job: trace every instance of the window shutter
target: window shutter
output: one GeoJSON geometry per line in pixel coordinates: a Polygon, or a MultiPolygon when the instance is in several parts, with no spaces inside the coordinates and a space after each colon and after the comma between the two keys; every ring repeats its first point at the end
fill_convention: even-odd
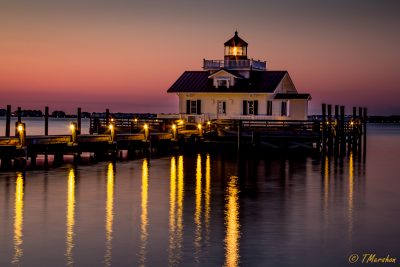
{"type": "Polygon", "coordinates": [[[200,115],[201,113],[201,100],[197,100],[197,114],[200,115]]]}
{"type": "Polygon", "coordinates": [[[254,103],[254,115],[258,115],[258,100],[255,100],[254,103]]]}
{"type": "Polygon", "coordinates": [[[190,114],[190,100],[186,100],[186,114],[190,114]]]}
{"type": "Polygon", "coordinates": [[[247,115],[247,101],[245,100],[243,100],[243,115],[247,115]]]}

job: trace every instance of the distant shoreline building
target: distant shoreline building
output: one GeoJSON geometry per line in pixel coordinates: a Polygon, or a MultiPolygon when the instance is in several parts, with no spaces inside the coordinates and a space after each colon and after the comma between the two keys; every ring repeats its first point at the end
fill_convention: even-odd
{"type": "Polygon", "coordinates": [[[185,71],[167,91],[169,93],[176,93],[179,98],[179,116],[186,119],[190,122],[204,122],[208,120],[221,119],[288,120],[306,120],[308,113],[308,103],[311,98],[310,94],[298,92],[288,72],[267,70],[266,61],[255,60],[247,58],[248,43],[239,37],[236,31],[234,36],[225,43],[224,60],[203,60],[203,71],[185,71]]]}

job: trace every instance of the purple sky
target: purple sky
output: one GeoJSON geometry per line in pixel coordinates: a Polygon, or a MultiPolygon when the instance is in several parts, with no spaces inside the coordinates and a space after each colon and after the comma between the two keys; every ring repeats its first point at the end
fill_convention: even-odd
{"type": "Polygon", "coordinates": [[[231,37],[237,28],[241,37],[249,43],[249,57],[267,61],[269,70],[288,70],[300,92],[311,93],[310,113],[319,113],[321,102],[346,105],[349,112],[352,105],[368,107],[370,114],[400,114],[400,77],[399,72],[400,62],[399,1],[317,1],[199,1],[183,1],[74,0],[68,1],[46,0],[0,1],[0,79],[1,105],[21,106],[26,109],[43,109],[47,104],[51,110],[62,109],[72,113],[78,106],[88,111],[99,111],[109,108],[114,112],[178,112],[177,97],[165,92],[184,70],[200,70],[204,59],[223,59],[223,43],[231,37]]]}

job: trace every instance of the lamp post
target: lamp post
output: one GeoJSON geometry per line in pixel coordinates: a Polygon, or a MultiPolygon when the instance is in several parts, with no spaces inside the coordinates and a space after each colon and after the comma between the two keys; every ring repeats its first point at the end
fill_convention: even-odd
{"type": "Polygon", "coordinates": [[[17,122],[16,127],[17,132],[19,139],[19,143],[21,147],[24,147],[26,142],[25,143],[26,135],[26,130],[25,123],[17,122]]]}
{"type": "Polygon", "coordinates": [[[173,139],[176,139],[177,135],[177,128],[175,124],[173,124],[172,127],[173,139]]]}
{"type": "Polygon", "coordinates": [[[74,144],[76,142],[77,136],[77,124],[76,122],[72,122],[69,127],[71,131],[71,140],[74,144]]]}
{"type": "Polygon", "coordinates": [[[112,118],[111,122],[108,127],[110,131],[111,141],[112,142],[116,141],[115,140],[115,122],[114,124],[113,120],[112,118]]]}
{"type": "Polygon", "coordinates": [[[149,128],[148,124],[144,124],[143,129],[144,127],[145,135],[145,140],[148,141],[149,135],[149,128]]]}
{"type": "Polygon", "coordinates": [[[199,123],[197,126],[197,127],[199,131],[199,135],[202,136],[202,124],[199,123]]]}

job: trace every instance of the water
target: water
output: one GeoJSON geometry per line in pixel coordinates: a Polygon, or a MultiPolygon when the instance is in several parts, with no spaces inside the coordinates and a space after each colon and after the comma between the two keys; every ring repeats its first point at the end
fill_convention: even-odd
{"type": "Polygon", "coordinates": [[[326,158],[321,160],[309,158],[279,159],[254,158],[248,154],[239,159],[236,155],[217,154],[179,155],[156,159],[144,159],[115,163],[107,162],[82,166],[67,165],[46,171],[38,170],[24,173],[14,172],[0,173],[0,266],[230,266],[347,266],[350,254],[376,253],[379,257],[400,257],[398,242],[400,236],[399,217],[400,126],[369,126],[366,163],[351,154],[340,164],[326,158]]]}

